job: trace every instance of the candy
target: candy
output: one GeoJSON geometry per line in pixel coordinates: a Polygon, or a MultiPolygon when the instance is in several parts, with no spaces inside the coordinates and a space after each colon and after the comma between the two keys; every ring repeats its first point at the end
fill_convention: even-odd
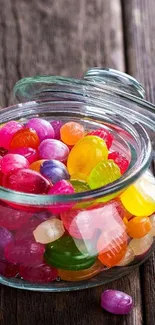
{"type": "Polygon", "coordinates": [[[98,163],[103,160],[106,160],[108,156],[108,150],[104,140],[96,136],[86,136],[76,144],[70,152],[68,158],[67,164],[68,170],[70,174],[71,175],[75,173],[81,173],[87,175],[91,172],[91,171],[97,164],[98,163]]]}
{"type": "Polygon", "coordinates": [[[51,124],[47,121],[43,119],[39,118],[31,118],[26,125],[29,129],[30,128],[34,129],[39,137],[40,141],[42,141],[46,139],[54,138],[55,137],[55,133],[53,128],[51,124]]]}
{"type": "Polygon", "coordinates": [[[140,238],[145,236],[150,231],[152,226],[151,225],[151,221],[150,223],[149,217],[135,217],[131,219],[130,219],[127,225],[127,231],[128,235],[132,238],[140,238]]]}
{"type": "Polygon", "coordinates": [[[12,149],[8,152],[12,153],[17,154],[24,156],[29,162],[29,164],[31,164],[38,159],[38,154],[36,149],[28,147],[21,147],[23,148],[18,148],[12,149]]]}
{"type": "Polygon", "coordinates": [[[4,176],[3,181],[3,186],[10,189],[17,191],[28,193],[40,194],[44,194],[47,193],[51,185],[50,184],[48,180],[46,179],[41,175],[39,173],[32,170],[26,169],[22,169],[13,172],[8,175],[4,176]]]}
{"type": "Polygon", "coordinates": [[[103,266],[98,260],[89,268],[84,270],[76,271],[63,270],[59,269],[58,272],[58,276],[62,279],[60,280],[69,281],[80,281],[87,280],[91,278],[99,273],[103,270],[103,266]]]}
{"type": "Polygon", "coordinates": [[[70,182],[73,186],[76,193],[85,192],[85,191],[89,191],[90,189],[89,185],[84,181],[80,180],[70,180],[70,182]]]}
{"type": "Polygon", "coordinates": [[[6,148],[4,149],[8,149],[10,148],[10,144],[13,137],[15,133],[22,129],[23,127],[22,125],[15,121],[11,121],[7,123],[2,127],[1,126],[0,133],[0,146],[6,148]]]}
{"type": "Polygon", "coordinates": [[[68,145],[75,145],[78,141],[84,137],[84,128],[81,124],[74,122],[70,122],[66,123],[61,127],[60,132],[61,140],[68,145]]]}
{"type": "Polygon", "coordinates": [[[25,224],[32,215],[32,213],[25,211],[23,211],[17,210],[5,205],[0,205],[0,227],[3,227],[8,229],[9,230],[14,230],[21,227],[21,225],[25,224]]]}
{"type": "Polygon", "coordinates": [[[155,211],[155,194],[154,196],[155,190],[155,180],[153,176],[150,172],[145,172],[145,173],[139,180],[134,183],[135,184],[130,186],[121,194],[120,198],[122,203],[126,210],[127,210],[132,214],[136,216],[148,216],[154,213],[155,211]]]}
{"type": "Polygon", "coordinates": [[[8,278],[15,277],[18,275],[19,271],[19,265],[15,264],[8,263],[7,261],[0,261],[0,274],[8,278]]]}
{"type": "Polygon", "coordinates": [[[113,139],[113,136],[108,130],[104,129],[98,129],[87,133],[87,135],[92,135],[97,136],[101,138],[105,141],[106,144],[108,149],[111,147],[113,139]]]}
{"type": "Polygon", "coordinates": [[[19,273],[22,278],[27,281],[35,283],[48,283],[54,281],[57,277],[58,272],[56,269],[49,266],[44,263],[37,263],[34,265],[26,266],[22,265],[20,266],[19,273]]]}
{"type": "Polygon", "coordinates": [[[87,251],[83,241],[76,242],[76,246],[74,242],[74,241],[71,237],[67,236],[64,236],[59,239],[47,245],[47,247],[44,256],[45,259],[48,264],[58,268],[60,269],[73,270],[81,270],[86,269],[92,266],[95,262],[96,258],[89,255],[87,251]],[[80,250],[78,249],[78,245],[80,246],[80,250]]]}
{"type": "Polygon", "coordinates": [[[108,161],[102,161],[97,164],[92,170],[90,174],[87,179],[88,183],[92,190],[93,189],[98,188],[106,185],[116,180],[121,176],[119,167],[111,160],[106,160],[108,161]]]}
{"type": "Polygon", "coordinates": [[[43,255],[45,250],[43,245],[42,244],[31,241],[26,241],[22,240],[14,243],[10,243],[5,247],[4,251],[5,257],[8,262],[13,263],[27,265],[32,265],[42,261],[43,259],[43,255]]]}
{"type": "Polygon", "coordinates": [[[63,122],[58,120],[55,120],[51,121],[51,124],[54,130],[55,134],[55,139],[60,140],[60,128],[62,127],[63,123],[63,122]]]}
{"type": "Polygon", "coordinates": [[[46,161],[45,161],[41,164],[40,169],[41,174],[47,178],[54,184],[58,182],[63,179],[66,180],[70,178],[69,174],[65,165],[59,161],[55,160],[48,160],[46,161]]]}
{"type": "Polygon", "coordinates": [[[38,160],[34,162],[30,165],[30,169],[34,170],[35,171],[40,172],[41,165],[42,165],[44,161],[47,161],[43,159],[42,160],[38,160]]]}
{"type": "Polygon", "coordinates": [[[16,242],[21,241],[31,241],[29,240],[34,241],[34,239],[33,232],[36,228],[41,222],[42,221],[38,219],[34,217],[34,218],[29,219],[24,225],[20,225],[22,226],[16,230],[14,236],[16,242]]]}
{"type": "Polygon", "coordinates": [[[63,226],[63,224],[61,220],[54,218],[52,218],[45,221],[38,226],[33,232],[34,237],[37,243],[38,242],[43,244],[47,244],[54,241],[58,239],[64,234],[65,230],[63,226]]]}
{"type": "Polygon", "coordinates": [[[4,249],[5,246],[14,240],[13,235],[10,231],[5,228],[1,227],[0,228],[0,248],[3,249],[4,249]]]}
{"type": "Polygon", "coordinates": [[[121,261],[121,262],[118,263],[117,266],[125,266],[129,264],[134,260],[135,256],[133,249],[129,246],[128,247],[126,253],[124,257],[121,261]]]}
{"type": "Polygon", "coordinates": [[[130,163],[123,155],[118,152],[111,152],[110,154],[109,152],[108,159],[112,160],[111,159],[118,165],[119,169],[120,167],[121,174],[124,174],[128,168],[129,167],[129,163],[130,163]]]}
{"type": "Polygon", "coordinates": [[[2,158],[1,163],[1,170],[3,174],[8,174],[13,171],[20,169],[27,168],[29,167],[29,163],[27,159],[24,157],[18,154],[14,154],[10,153],[11,154],[7,154],[2,158]]]}
{"type": "Polygon", "coordinates": [[[107,311],[113,314],[119,315],[123,315],[127,314],[132,310],[133,306],[133,304],[132,297],[123,292],[116,290],[114,290],[110,289],[112,290],[107,290],[102,293],[101,298],[101,307],[105,309],[107,311]]]}
{"type": "Polygon", "coordinates": [[[132,239],[129,244],[129,245],[132,249],[134,252],[136,256],[145,254],[150,248],[153,243],[153,237],[150,235],[148,234],[143,237],[139,239],[132,239]]]}
{"type": "MultiPolygon", "coordinates": [[[[74,189],[72,185],[68,182],[66,180],[62,180],[53,185],[49,191],[48,194],[55,195],[67,195],[72,194],[74,193],[74,189]]],[[[58,214],[66,211],[70,209],[74,204],[74,202],[65,202],[67,203],[56,203],[48,207],[49,211],[53,213],[54,214],[58,214]]],[[[61,201],[63,202],[63,200],[61,201]]]]}
{"type": "Polygon", "coordinates": [[[79,172],[72,174],[70,178],[72,180],[86,181],[87,177],[88,176],[81,173],[77,173],[79,172]]]}
{"type": "Polygon", "coordinates": [[[63,143],[61,141],[53,139],[47,139],[43,141],[42,141],[38,149],[39,153],[40,160],[41,159],[51,159],[58,160],[62,162],[64,162],[66,161],[68,157],[69,151],[68,147],[63,143]]]}
{"type": "Polygon", "coordinates": [[[38,136],[35,130],[25,127],[20,130],[16,132],[12,138],[10,145],[10,148],[13,149],[23,147],[30,147],[34,149],[37,149],[40,143],[39,137],[38,136]]]}

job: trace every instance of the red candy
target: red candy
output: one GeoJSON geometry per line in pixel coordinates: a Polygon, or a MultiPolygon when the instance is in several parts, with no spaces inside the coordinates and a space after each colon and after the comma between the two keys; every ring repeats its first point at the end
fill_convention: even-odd
{"type": "Polygon", "coordinates": [[[28,128],[24,127],[24,128],[15,133],[12,139],[10,144],[10,148],[13,149],[23,147],[30,147],[36,149],[37,149],[40,143],[39,137],[38,136],[35,130],[28,128]]]}
{"type": "Polygon", "coordinates": [[[11,263],[28,265],[32,265],[42,261],[43,260],[43,256],[45,249],[43,245],[42,244],[31,241],[26,241],[22,240],[17,242],[8,244],[5,248],[4,250],[4,254],[7,261],[11,263]]]}
{"type": "Polygon", "coordinates": [[[8,154],[7,154],[2,158],[1,163],[1,170],[3,174],[7,174],[13,171],[20,169],[27,168],[29,167],[29,163],[27,159],[24,157],[20,155],[16,154],[10,154],[12,153],[8,154]]]}
{"type": "Polygon", "coordinates": [[[113,139],[113,136],[108,130],[104,129],[98,129],[87,133],[87,137],[89,135],[97,136],[103,139],[103,141],[104,139],[107,146],[108,150],[111,147],[113,139]]]}
{"type": "Polygon", "coordinates": [[[5,205],[0,205],[0,227],[3,227],[8,229],[9,230],[13,230],[19,228],[28,221],[28,220],[32,215],[32,213],[26,211],[22,211],[14,209],[5,205]]]}
{"type": "Polygon", "coordinates": [[[30,219],[23,225],[18,229],[16,231],[14,236],[16,242],[17,241],[22,241],[20,240],[28,241],[32,240],[33,241],[34,239],[33,232],[36,228],[42,221],[36,218],[31,218],[33,219],[30,219]]]}
{"type": "Polygon", "coordinates": [[[50,266],[49,266],[44,263],[36,263],[38,264],[27,266],[21,265],[19,271],[20,275],[24,280],[35,283],[35,282],[40,283],[47,283],[51,282],[56,279],[58,275],[58,271],[50,266]]]}
{"type": "Polygon", "coordinates": [[[119,167],[122,175],[123,174],[124,174],[128,168],[129,166],[129,161],[122,155],[118,152],[111,152],[110,154],[109,152],[108,159],[110,159],[114,160],[114,161],[119,167]]]}
{"type": "Polygon", "coordinates": [[[18,275],[19,271],[19,265],[15,264],[12,264],[5,261],[0,261],[0,274],[8,278],[15,277],[18,275]]]}
{"type": "Polygon", "coordinates": [[[10,189],[17,191],[28,193],[37,194],[43,194],[47,193],[50,187],[51,186],[49,181],[40,174],[39,173],[29,169],[22,169],[13,172],[8,175],[4,176],[3,181],[3,186],[10,189]]]}
{"type": "Polygon", "coordinates": [[[29,162],[29,164],[31,164],[35,161],[38,160],[38,154],[36,149],[28,147],[21,147],[23,148],[18,148],[12,149],[11,148],[10,153],[18,154],[24,156],[29,162]]]}

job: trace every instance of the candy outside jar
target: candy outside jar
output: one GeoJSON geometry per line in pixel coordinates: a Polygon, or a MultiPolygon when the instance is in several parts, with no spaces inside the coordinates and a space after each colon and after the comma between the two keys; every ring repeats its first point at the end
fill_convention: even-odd
{"type": "Polygon", "coordinates": [[[61,291],[76,290],[96,286],[111,281],[128,273],[147,259],[154,248],[155,224],[155,179],[151,171],[151,159],[155,146],[154,140],[155,124],[155,107],[144,100],[144,89],[135,79],[118,71],[107,69],[93,68],[87,72],[82,80],[51,76],[24,78],[15,85],[14,92],[19,104],[0,110],[0,243],[0,283],[17,288],[38,291],[61,291]]]}

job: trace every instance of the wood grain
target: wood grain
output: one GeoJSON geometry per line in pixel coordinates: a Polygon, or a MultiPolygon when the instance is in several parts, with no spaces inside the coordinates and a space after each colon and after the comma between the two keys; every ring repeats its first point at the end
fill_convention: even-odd
{"type": "MultiPolygon", "coordinates": [[[[124,31],[126,50],[127,71],[139,80],[144,86],[146,90],[146,96],[149,101],[155,103],[155,42],[154,38],[155,30],[155,4],[154,0],[128,0],[130,1],[123,0],[124,31]]],[[[147,325],[151,325],[155,324],[155,308],[153,307],[155,304],[155,254],[152,254],[149,260],[140,268],[141,280],[142,293],[143,309],[144,321],[147,325]]],[[[155,171],[155,163],[154,165],[154,173],[155,171]]]]}

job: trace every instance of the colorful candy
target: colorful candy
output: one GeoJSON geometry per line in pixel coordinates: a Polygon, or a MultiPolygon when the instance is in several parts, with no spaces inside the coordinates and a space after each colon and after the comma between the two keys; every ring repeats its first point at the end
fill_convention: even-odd
{"type": "Polygon", "coordinates": [[[4,247],[8,244],[13,241],[13,234],[8,230],[6,228],[0,227],[0,249],[4,249],[4,247]]]}
{"type": "Polygon", "coordinates": [[[47,178],[54,184],[64,179],[64,180],[68,180],[70,177],[68,171],[66,167],[62,162],[55,160],[47,160],[42,163],[40,167],[40,173],[47,178]]]}
{"type": "Polygon", "coordinates": [[[75,145],[78,141],[84,137],[84,128],[81,124],[74,122],[68,122],[61,127],[60,132],[61,140],[68,145],[75,145]]]}
{"type": "Polygon", "coordinates": [[[109,153],[108,158],[110,160],[112,159],[118,166],[120,168],[121,174],[124,174],[128,168],[129,167],[129,163],[130,163],[123,155],[118,152],[114,152],[116,151],[109,153]]]}
{"type": "Polygon", "coordinates": [[[17,191],[29,193],[42,194],[47,193],[50,187],[50,184],[48,180],[46,179],[40,174],[32,170],[28,169],[22,169],[15,171],[3,177],[3,186],[5,186],[7,188],[17,191]]]}
{"type": "Polygon", "coordinates": [[[90,268],[78,271],[74,270],[65,270],[59,269],[58,271],[58,275],[62,280],[67,281],[80,281],[87,280],[91,278],[99,273],[103,270],[103,265],[98,261],[96,261],[90,268]]]}
{"type": "Polygon", "coordinates": [[[58,160],[62,162],[64,162],[66,161],[68,157],[69,151],[68,147],[63,143],[61,141],[53,139],[47,139],[43,141],[42,141],[38,149],[39,153],[40,160],[41,159],[51,159],[58,160]]]}
{"type": "Polygon", "coordinates": [[[129,245],[132,249],[134,251],[135,255],[140,256],[146,253],[150,248],[153,243],[153,237],[150,235],[148,234],[143,237],[139,239],[132,239],[129,244],[129,245]]]}
{"type": "Polygon", "coordinates": [[[49,244],[47,246],[44,256],[45,259],[48,264],[60,269],[73,270],[82,270],[86,269],[90,267],[95,263],[96,257],[90,256],[89,255],[87,251],[83,241],[76,242],[76,246],[73,239],[69,236],[64,236],[62,237],[56,241],[49,244]],[[80,251],[79,249],[78,245],[79,247],[80,245],[80,251]]]}
{"type": "Polygon", "coordinates": [[[21,147],[23,148],[18,148],[9,150],[10,153],[17,154],[24,156],[29,162],[29,164],[31,164],[38,159],[38,154],[36,149],[28,147],[21,147]]]}
{"type": "Polygon", "coordinates": [[[123,315],[127,314],[132,310],[133,306],[133,304],[132,297],[123,292],[116,290],[114,290],[110,289],[112,290],[107,290],[102,293],[101,298],[101,307],[105,309],[107,311],[113,314],[119,315],[123,315]]]}
{"type": "Polygon", "coordinates": [[[108,150],[105,141],[100,138],[96,136],[86,136],[75,145],[69,154],[67,164],[68,170],[70,174],[71,175],[75,173],[79,173],[79,172],[83,174],[88,175],[97,164],[98,163],[103,160],[106,160],[108,156],[108,150]]]}
{"type": "Polygon", "coordinates": [[[27,159],[24,157],[18,154],[7,154],[2,158],[1,163],[1,170],[4,175],[6,175],[10,173],[19,169],[27,168],[29,167],[29,163],[27,159]]]}
{"type": "Polygon", "coordinates": [[[149,217],[135,217],[131,219],[130,219],[127,225],[127,231],[128,235],[132,238],[139,238],[143,237],[148,233],[149,233],[152,227],[150,222],[149,217]]]}
{"type": "Polygon", "coordinates": [[[8,230],[14,230],[19,228],[23,225],[31,218],[32,214],[31,212],[17,210],[6,205],[2,205],[1,203],[0,208],[0,227],[3,227],[7,229],[8,230]]]}
{"type": "Polygon", "coordinates": [[[65,231],[62,221],[56,218],[52,218],[45,221],[38,226],[33,232],[34,237],[37,243],[38,242],[43,244],[47,244],[52,242],[58,239],[63,235],[65,231]]]}
{"type": "Polygon", "coordinates": [[[35,130],[41,142],[42,141],[46,139],[55,138],[55,133],[53,128],[51,124],[47,121],[43,119],[39,118],[31,118],[26,125],[29,128],[31,128],[35,130]]]}
{"type": "Polygon", "coordinates": [[[53,281],[57,278],[58,272],[55,268],[49,266],[44,263],[36,263],[35,265],[31,265],[25,266],[26,265],[21,265],[19,269],[19,273],[22,278],[27,281],[35,283],[48,283],[53,281]]]}
{"type": "MultiPolygon", "coordinates": [[[[53,195],[62,195],[67,196],[65,195],[73,194],[74,193],[74,189],[72,185],[68,182],[66,180],[62,180],[58,182],[49,190],[48,194],[53,195]]],[[[62,203],[57,203],[53,204],[48,207],[49,211],[53,213],[54,214],[59,214],[63,212],[67,211],[74,206],[74,202],[69,202],[63,203],[63,199],[62,198],[62,203]]]]}
{"type": "Polygon", "coordinates": [[[47,161],[43,159],[41,160],[37,160],[30,165],[30,169],[31,169],[37,172],[40,172],[41,166],[42,165],[44,161],[47,161]]]}
{"type": "Polygon", "coordinates": [[[60,130],[63,124],[63,122],[58,120],[54,120],[50,122],[52,123],[51,124],[54,130],[55,134],[55,139],[60,140],[60,130]]]}
{"type": "Polygon", "coordinates": [[[87,133],[87,135],[92,135],[97,136],[104,140],[106,144],[108,149],[111,147],[113,140],[113,135],[106,129],[98,129],[87,133]]]}
{"type": "Polygon", "coordinates": [[[111,160],[106,160],[108,161],[102,161],[97,164],[92,170],[88,178],[87,179],[89,185],[92,189],[101,187],[106,185],[116,180],[121,176],[119,167],[111,160]]]}
{"type": "Polygon", "coordinates": [[[0,128],[0,147],[5,147],[3,148],[8,149],[10,148],[10,144],[12,139],[14,135],[15,134],[19,131],[22,130],[23,126],[17,122],[15,121],[10,121],[0,128]]]}
{"type": "Polygon", "coordinates": [[[24,147],[30,147],[34,149],[37,149],[40,143],[39,137],[38,136],[35,130],[25,127],[15,133],[12,138],[10,145],[11,150],[12,149],[24,147]]]}
{"type": "Polygon", "coordinates": [[[135,254],[133,250],[129,245],[128,247],[124,257],[123,258],[117,265],[118,266],[125,266],[129,264],[134,260],[135,256],[135,254]]]}

